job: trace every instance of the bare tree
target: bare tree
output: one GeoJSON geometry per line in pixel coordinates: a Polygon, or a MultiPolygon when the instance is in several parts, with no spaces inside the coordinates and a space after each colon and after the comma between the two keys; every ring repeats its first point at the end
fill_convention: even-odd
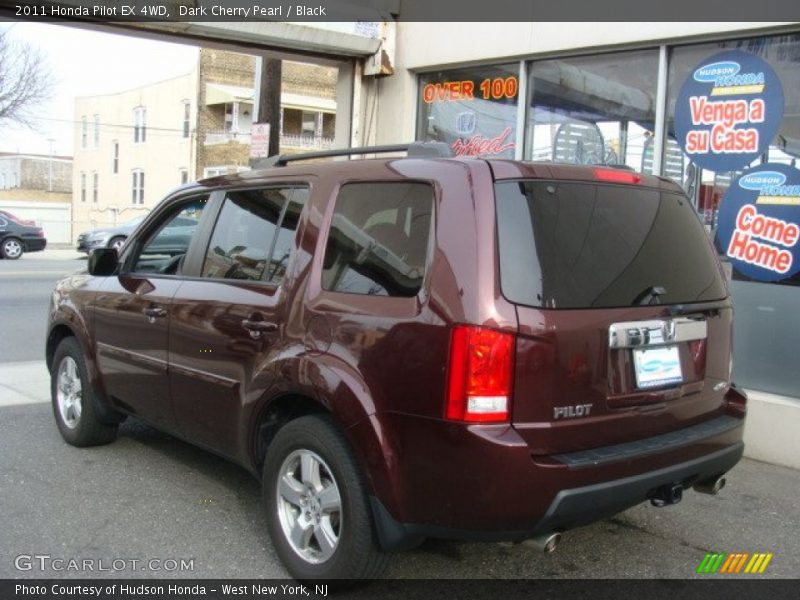
{"type": "Polygon", "coordinates": [[[35,125],[38,106],[51,97],[53,80],[49,69],[44,58],[39,50],[27,43],[9,39],[8,31],[0,31],[0,123],[11,121],[30,127],[35,125]]]}

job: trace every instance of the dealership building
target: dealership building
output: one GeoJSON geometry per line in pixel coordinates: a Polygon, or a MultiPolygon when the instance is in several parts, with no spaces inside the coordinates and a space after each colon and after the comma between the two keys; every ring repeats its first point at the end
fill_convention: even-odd
{"type": "Polygon", "coordinates": [[[410,139],[444,141],[458,154],[606,165],[668,177],[680,185],[694,201],[703,222],[724,258],[735,306],[733,381],[750,391],[746,455],[800,468],[800,361],[798,355],[800,329],[800,254],[795,233],[800,222],[800,183],[795,176],[800,147],[800,23],[447,23],[401,22],[396,25],[392,76],[363,79],[359,92],[365,111],[358,123],[360,143],[388,144],[410,139]],[[748,204],[755,208],[749,214],[732,212],[730,207],[748,204]],[[740,176],[749,171],[760,174],[740,181],[740,176]],[[781,228],[764,236],[764,228],[781,228]]]}

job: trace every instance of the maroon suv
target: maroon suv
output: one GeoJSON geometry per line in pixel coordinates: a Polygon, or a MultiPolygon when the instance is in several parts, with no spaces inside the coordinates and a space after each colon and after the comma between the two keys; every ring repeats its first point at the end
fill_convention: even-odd
{"type": "Polygon", "coordinates": [[[391,551],[412,547],[426,537],[518,541],[532,538],[551,551],[560,532],[604,518],[649,499],[656,505],[675,504],[688,487],[715,494],[741,456],[746,397],[731,384],[731,304],[718,258],[689,200],[672,181],[615,168],[437,157],[437,145],[412,144],[407,157],[286,165],[295,158],[278,157],[266,168],[184,186],[162,201],[121,248],[94,251],[87,272],[61,280],[53,293],[47,344],[55,420],[66,442],[79,446],[110,442],[128,414],[243,465],[261,479],[272,542],[291,575],[298,578],[376,577],[391,551]]]}

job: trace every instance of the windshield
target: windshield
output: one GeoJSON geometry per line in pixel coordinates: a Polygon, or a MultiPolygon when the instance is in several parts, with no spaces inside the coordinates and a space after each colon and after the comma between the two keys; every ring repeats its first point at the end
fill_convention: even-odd
{"type": "Polygon", "coordinates": [[[622,307],[636,305],[688,303],[720,299],[726,297],[726,288],[706,234],[688,200],[680,194],[631,186],[535,180],[496,183],[497,216],[502,292],[511,301],[532,306],[554,308],[622,307]]]}

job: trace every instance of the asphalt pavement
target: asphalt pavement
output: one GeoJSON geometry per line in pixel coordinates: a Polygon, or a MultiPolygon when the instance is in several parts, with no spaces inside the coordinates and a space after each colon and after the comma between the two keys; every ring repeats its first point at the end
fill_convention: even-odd
{"type": "MultiPolygon", "coordinates": [[[[123,425],[116,443],[83,450],[66,445],[57,432],[49,403],[48,376],[43,360],[45,317],[49,293],[58,276],[84,267],[86,262],[73,252],[28,255],[17,261],[0,261],[0,311],[4,325],[0,349],[0,578],[33,577],[77,577],[286,578],[269,540],[261,507],[259,484],[245,470],[131,419],[123,425]],[[87,560],[111,570],[90,572],[55,570],[51,561],[58,558],[87,560]]],[[[554,555],[544,555],[527,546],[429,541],[415,550],[396,555],[386,576],[393,578],[715,578],[719,575],[696,575],[696,569],[707,552],[767,552],[775,554],[764,574],[749,577],[797,577],[800,573],[800,475],[798,471],[745,459],[728,475],[728,485],[716,498],[687,491],[681,504],[660,509],[643,504],[606,521],[566,533],[554,555]]]]}

